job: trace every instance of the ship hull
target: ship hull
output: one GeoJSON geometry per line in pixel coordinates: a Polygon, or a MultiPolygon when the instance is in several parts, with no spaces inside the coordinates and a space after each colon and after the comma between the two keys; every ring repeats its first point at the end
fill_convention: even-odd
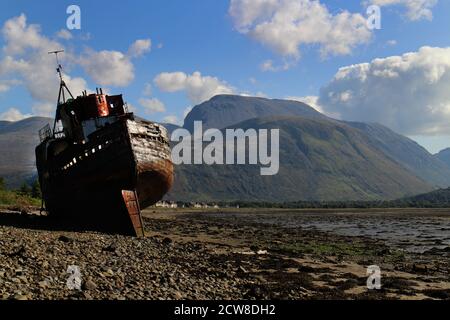
{"type": "Polygon", "coordinates": [[[88,225],[102,230],[132,235],[143,235],[143,225],[139,210],[149,207],[161,199],[170,189],[173,183],[173,165],[171,159],[167,133],[165,128],[150,122],[124,118],[94,133],[86,144],[74,145],[64,148],[62,141],[47,141],[36,148],[37,164],[44,201],[50,216],[79,225],[88,225]]]}

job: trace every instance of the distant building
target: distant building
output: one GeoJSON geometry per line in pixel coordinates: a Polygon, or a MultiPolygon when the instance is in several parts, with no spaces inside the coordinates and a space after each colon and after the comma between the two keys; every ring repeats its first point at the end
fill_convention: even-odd
{"type": "Polygon", "coordinates": [[[173,202],[163,201],[161,201],[155,204],[156,209],[157,208],[170,208],[175,209],[173,208],[178,208],[178,207],[177,203],[173,202]]]}
{"type": "Polygon", "coordinates": [[[175,202],[171,202],[171,208],[175,208],[173,209],[178,208],[178,204],[175,202]]]}

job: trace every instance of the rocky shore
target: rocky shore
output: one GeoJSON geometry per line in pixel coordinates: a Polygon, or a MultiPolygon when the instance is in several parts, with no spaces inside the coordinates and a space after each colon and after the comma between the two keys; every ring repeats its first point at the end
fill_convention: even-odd
{"type": "MultiPolygon", "coordinates": [[[[382,241],[367,237],[341,236],[329,233],[263,224],[254,219],[249,221],[238,212],[228,212],[217,217],[217,211],[146,211],[144,218],[148,237],[142,239],[91,232],[59,230],[47,223],[46,217],[0,209],[0,299],[32,300],[53,299],[102,299],[125,300],[160,299],[450,299],[450,248],[435,249],[422,253],[411,253],[387,245],[382,241]],[[382,271],[382,290],[367,290],[367,269],[368,265],[379,265],[382,271]],[[76,268],[81,274],[71,274],[76,268]]],[[[276,219],[279,212],[266,211],[276,219]]]]}

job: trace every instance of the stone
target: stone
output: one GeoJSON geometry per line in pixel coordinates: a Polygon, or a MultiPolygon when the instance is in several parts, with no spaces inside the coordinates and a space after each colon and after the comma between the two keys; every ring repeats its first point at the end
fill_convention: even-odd
{"type": "Polygon", "coordinates": [[[49,284],[48,280],[43,280],[45,281],[41,281],[38,283],[39,287],[44,289],[48,288],[50,284],[49,284]]]}
{"type": "Polygon", "coordinates": [[[20,301],[24,300],[22,301],[28,300],[28,297],[26,295],[16,294],[13,296],[13,300],[22,300],[20,301]]]}
{"type": "Polygon", "coordinates": [[[21,275],[23,273],[23,269],[19,268],[17,269],[14,270],[14,271],[16,275],[21,275]]]}
{"type": "Polygon", "coordinates": [[[300,265],[302,266],[298,267],[298,271],[300,272],[307,273],[311,273],[315,271],[315,269],[313,267],[305,265],[300,265]]]}
{"type": "Polygon", "coordinates": [[[72,241],[73,240],[68,237],[64,235],[62,235],[57,239],[60,241],[66,243],[68,243],[72,241]]]}
{"type": "Polygon", "coordinates": [[[89,279],[90,280],[85,281],[83,284],[83,289],[88,290],[94,290],[98,287],[97,286],[93,281],[89,279]]]}
{"type": "Polygon", "coordinates": [[[114,276],[114,271],[113,270],[109,268],[109,269],[106,270],[106,274],[105,275],[110,277],[114,276]]]}
{"type": "Polygon", "coordinates": [[[428,267],[427,265],[423,264],[414,264],[413,266],[413,270],[417,272],[427,272],[429,268],[428,267]]]}
{"type": "Polygon", "coordinates": [[[92,296],[87,292],[84,292],[83,295],[86,300],[93,300],[92,296]]]}
{"type": "Polygon", "coordinates": [[[244,273],[248,273],[248,272],[244,267],[240,266],[239,268],[239,272],[240,271],[244,273]]]}
{"type": "Polygon", "coordinates": [[[116,253],[117,251],[117,247],[115,243],[111,243],[110,245],[102,249],[102,251],[107,252],[116,253]]]}

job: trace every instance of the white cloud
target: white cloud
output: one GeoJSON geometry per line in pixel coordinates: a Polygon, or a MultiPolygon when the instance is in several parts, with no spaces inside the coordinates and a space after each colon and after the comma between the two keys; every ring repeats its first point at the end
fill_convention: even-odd
{"type": "MultiPolygon", "coordinates": [[[[24,14],[7,20],[1,30],[4,40],[3,52],[6,53],[0,61],[0,77],[7,77],[12,75],[17,79],[8,82],[7,86],[23,84],[37,105],[51,103],[55,104],[59,81],[55,71],[55,61],[53,56],[48,55],[48,50],[64,49],[63,45],[42,35],[38,25],[28,25],[26,17],[24,14]]],[[[65,76],[66,81],[74,95],[81,94],[82,90],[86,89],[86,83],[84,79],[65,76]]],[[[73,56],[71,52],[66,52],[61,58],[64,62],[73,61],[73,56]]]]}
{"type": "Polygon", "coordinates": [[[319,104],[319,96],[302,96],[304,97],[289,96],[284,99],[289,100],[301,102],[306,104],[313,108],[317,111],[329,117],[337,119],[341,116],[339,114],[327,111],[319,104]]]}
{"type": "Polygon", "coordinates": [[[192,107],[189,107],[185,108],[185,109],[183,113],[183,117],[186,118],[188,114],[192,111],[193,108],[192,107]]]}
{"type": "Polygon", "coordinates": [[[5,121],[9,121],[13,122],[23,120],[23,119],[31,117],[31,115],[29,114],[23,114],[17,109],[15,108],[11,108],[6,111],[2,113],[0,113],[0,120],[5,121]]]}
{"type": "Polygon", "coordinates": [[[432,20],[433,16],[432,9],[437,4],[438,0],[370,0],[369,3],[381,6],[401,5],[406,7],[407,11],[406,15],[409,19],[413,21],[423,19],[432,20]]]}
{"type": "Polygon", "coordinates": [[[180,121],[177,116],[173,115],[169,115],[169,116],[164,117],[162,122],[165,123],[176,125],[181,125],[180,121]]]}
{"type": "Polygon", "coordinates": [[[129,56],[134,57],[139,57],[145,54],[146,53],[151,51],[151,47],[152,43],[150,39],[139,39],[141,40],[136,40],[130,47],[128,51],[129,56]]]}
{"type": "Polygon", "coordinates": [[[86,54],[79,59],[79,63],[83,66],[87,74],[98,84],[104,86],[111,86],[124,87],[129,85],[134,79],[134,65],[126,55],[118,51],[109,51],[105,50],[97,52],[89,49],[86,54]]]}
{"type": "Polygon", "coordinates": [[[151,114],[155,113],[164,112],[166,111],[165,106],[161,101],[156,98],[146,99],[147,98],[142,98],[140,99],[139,100],[139,104],[143,107],[145,108],[146,113],[151,114]]]}
{"type": "Polygon", "coordinates": [[[155,83],[159,89],[165,92],[175,92],[185,90],[187,85],[187,81],[188,75],[183,72],[171,72],[173,73],[164,72],[156,76],[154,80],[155,83]]]}
{"type": "Polygon", "coordinates": [[[11,88],[12,87],[21,84],[21,81],[13,79],[11,80],[0,80],[0,94],[3,93],[8,92],[11,88]]]}
{"type": "Polygon", "coordinates": [[[397,45],[397,41],[395,40],[389,40],[385,43],[389,46],[393,46],[397,45]]]}
{"type": "Polygon", "coordinates": [[[146,83],[144,87],[144,89],[142,93],[144,96],[148,96],[148,97],[152,95],[153,89],[152,84],[150,83],[146,83]]]}
{"type": "Polygon", "coordinates": [[[256,92],[247,92],[246,91],[239,93],[240,96],[247,97],[254,97],[265,98],[269,98],[269,96],[263,92],[260,91],[255,93],[256,92]]]}
{"type": "Polygon", "coordinates": [[[338,113],[342,119],[348,120],[378,122],[404,134],[413,135],[450,134],[450,48],[423,47],[417,52],[413,52],[398,56],[376,59],[369,63],[348,66],[340,69],[330,83],[321,89],[319,104],[327,113],[338,113]]]}
{"type": "Polygon", "coordinates": [[[64,40],[69,40],[73,38],[73,36],[71,32],[66,29],[62,29],[56,34],[58,38],[60,38],[64,40]]]}
{"type": "Polygon", "coordinates": [[[80,40],[84,41],[88,41],[92,39],[92,34],[89,32],[83,34],[81,34],[80,39],[80,40]]]}
{"type": "Polygon", "coordinates": [[[34,24],[28,25],[26,16],[22,13],[20,16],[7,20],[2,29],[2,33],[6,43],[6,45],[3,49],[7,55],[11,55],[22,54],[29,49],[46,50],[48,51],[54,48],[58,49],[59,44],[45,37],[41,36],[39,26],[34,24]]]}
{"type": "Polygon", "coordinates": [[[155,77],[154,82],[159,89],[165,92],[174,92],[185,91],[189,99],[194,105],[205,101],[218,94],[232,94],[235,90],[225,82],[215,77],[206,76],[202,76],[200,72],[195,72],[191,75],[188,75],[183,72],[177,72],[169,73],[165,72],[160,74],[155,77]]]}
{"type": "Polygon", "coordinates": [[[319,104],[318,102],[319,98],[318,96],[307,96],[299,97],[293,96],[289,96],[284,99],[288,100],[295,101],[304,103],[312,107],[318,111],[322,113],[323,113],[323,109],[319,104]]]}
{"type": "Polygon", "coordinates": [[[136,107],[132,104],[128,102],[127,103],[126,105],[129,113],[130,112],[136,113],[138,111],[136,107]]]}
{"type": "Polygon", "coordinates": [[[283,64],[279,65],[274,65],[273,61],[271,60],[266,60],[260,65],[260,69],[265,72],[269,71],[274,72],[285,71],[289,69],[295,63],[290,63],[285,61],[283,64]]]}
{"type": "Polygon", "coordinates": [[[34,103],[32,107],[32,111],[34,115],[38,116],[47,117],[53,117],[55,112],[56,107],[56,103],[46,102],[42,102],[38,103],[34,103]]]}
{"type": "Polygon", "coordinates": [[[267,46],[283,56],[298,59],[301,54],[300,49],[301,45],[318,45],[323,57],[329,55],[349,55],[355,46],[368,42],[371,37],[371,32],[367,27],[366,19],[363,15],[356,13],[351,13],[345,10],[333,15],[326,6],[317,1],[309,0],[231,0],[229,13],[233,19],[235,28],[240,32],[267,46]]]}

